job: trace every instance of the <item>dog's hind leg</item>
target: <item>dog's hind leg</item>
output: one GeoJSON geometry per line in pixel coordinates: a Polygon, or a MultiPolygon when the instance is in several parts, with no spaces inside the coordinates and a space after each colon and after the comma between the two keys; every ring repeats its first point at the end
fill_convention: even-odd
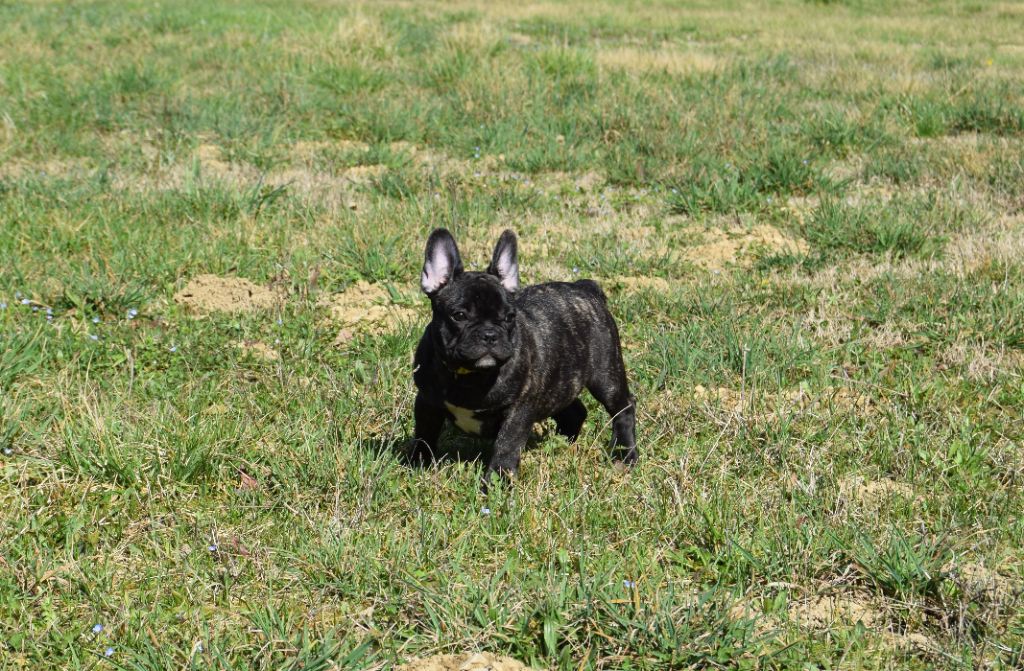
{"type": "Polygon", "coordinates": [[[607,377],[595,380],[586,386],[589,392],[599,401],[612,418],[611,452],[613,459],[630,466],[638,460],[638,454],[635,438],[635,399],[629,392],[621,357],[618,362],[617,370],[613,370],[607,377]]]}
{"type": "Polygon", "coordinates": [[[581,400],[578,398],[561,410],[551,416],[555,420],[557,432],[567,438],[570,443],[577,439],[587,415],[587,411],[581,400]]]}

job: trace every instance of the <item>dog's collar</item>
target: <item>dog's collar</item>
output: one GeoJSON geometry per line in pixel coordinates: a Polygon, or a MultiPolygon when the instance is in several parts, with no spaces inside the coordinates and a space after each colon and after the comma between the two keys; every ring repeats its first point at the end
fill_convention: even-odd
{"type": "Polygon", "coordinates": [[[457,376],[461,376],[469,374],[473,372],[472,370],[464,367],[459,367],[451,371],[457,376]]]}

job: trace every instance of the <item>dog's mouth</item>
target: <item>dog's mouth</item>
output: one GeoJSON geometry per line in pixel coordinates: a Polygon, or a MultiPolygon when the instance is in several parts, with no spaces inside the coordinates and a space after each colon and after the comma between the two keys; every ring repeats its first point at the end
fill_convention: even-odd
{"type": "Polygon", "coordinates": [[[497,367],[499,362],[497,360],[494,356],[488,354],[481,357],[474,362],[474,367],[479,370],[485,370],[497,367]]]}
{"type": "Polygon", "coordinates": [[[500,356],[492,353],[488,353],[473,359],[462,358],[458,363],[454,362],[448,365],[454,370],[461,373],[475,372],[479,373],[496,372],[505,363],[506,359],[500,356]]]}

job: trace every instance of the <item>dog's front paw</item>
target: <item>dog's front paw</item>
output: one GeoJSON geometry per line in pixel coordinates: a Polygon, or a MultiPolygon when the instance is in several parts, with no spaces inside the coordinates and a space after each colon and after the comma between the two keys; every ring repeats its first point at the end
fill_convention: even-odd
{"type": "Polygon", "coordinates": [[[612,458],[615,466],[624,469],[632,468],[638,462],[638,450],[634,447],[617,447],[613,449],[612,458]]]}
{"type": "Polygon", "coordinates": [[[410,466],[417,467],[423,467],[428,466],[435,461],[434,451],[426,441],[414,438],[410,440],[405,450],[405,457],[406,461],[410,466]]]}

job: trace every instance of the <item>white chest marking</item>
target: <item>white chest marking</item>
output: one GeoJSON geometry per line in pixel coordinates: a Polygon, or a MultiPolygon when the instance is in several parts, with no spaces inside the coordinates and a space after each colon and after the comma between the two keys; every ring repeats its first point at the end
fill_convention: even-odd
{"type": "Polygon", "coordinates": [[[446,407],[453,416],[455,424],[465,432],[477,435],[481,434],[482,421],[475,418],[475,411],[445,402],[446,407]]]}

